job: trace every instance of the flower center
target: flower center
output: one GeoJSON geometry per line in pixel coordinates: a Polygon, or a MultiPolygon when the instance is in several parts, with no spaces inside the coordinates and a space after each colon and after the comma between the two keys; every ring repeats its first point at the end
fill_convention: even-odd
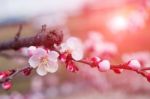
{"type": "Polygon", "coordinates": [[[42,57],[41,56],[40,62],[42,65],[46,65],[48,62],[48,57],[46,56],[42,57]]]}
{"type": "Polygon", "coordinates": [[[67,51],[66,49],[66,53],[67,53],[71,54],[73,51],[70,47],[67,51]]]}

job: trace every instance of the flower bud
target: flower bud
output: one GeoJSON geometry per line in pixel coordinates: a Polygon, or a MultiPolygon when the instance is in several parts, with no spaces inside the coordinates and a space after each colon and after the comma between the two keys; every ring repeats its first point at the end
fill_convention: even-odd
{"type": "Polygon", "coordinates": [[[66,62],[68,55],[68,53],[63,53],[61,54],[60,54],[59,58],[62,62],[66,62]]]}
{"type": "Polygon", "coordinates": [[[95,67],[96,67],[100,61],[101,59],[98,57],[92,57],[91,59],[92,65],[90,66],[95,67]]]}
{"type": "Polygon", "coordinates": [[[23,71],[23,73],[26,77],[27,76],[31,74],[31,70],[32,70],[29,66],[27,69],[26,67],[23,71]]]}
{"type": "Polygon", "coordinates": [[[5,72],[0,72],[0,80],[8,76],[7,75],[5,72]]]}
{"type": "Polygon", "coordinates": [[[128,64],[129,67],[133,69],[139,69],[141,66],[140,62],[137,60],[130,60],[128,64]]]}
{"type": "Polygon", "coordinates": [[[108,70],[110,70],[110,62],[107,60],[101,60],[103,61],[99,62],[98,67],[99,71],[104,72],[108,70]]]}
{"type": "Polygon", "coordinates": [[[78,69],[72,61],[70,61],[68,62],[66,67],[68,71],[73,72],[77,72],[78,70],[78,69]]]}
{"type": "Polygon", "coordinates": [[[10,89],[12,87],[12,83],[9,81],[2,83],[2,88],[6,90],[10,89]]]}

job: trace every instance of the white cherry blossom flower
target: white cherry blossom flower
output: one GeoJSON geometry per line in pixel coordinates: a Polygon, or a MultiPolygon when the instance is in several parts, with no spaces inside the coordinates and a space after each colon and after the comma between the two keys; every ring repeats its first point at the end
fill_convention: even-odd
{"type": "Polygon", "coordinates": [[[59,54],[55,51],[48,51],[48,53],[45,49],[41,48],[37,48],[37,49],[34,54],[30,57],[29,61],[28,61],[31,67],[33,68],[37,68],[36,71],[39,75],[43,76],[47,74],[48,72],[53,73],[57,71],[58,69],[58,65],[57,61],[59,54]]]}
{"type": "Polygon", "coordinates": [[[77,60],[81,60],[83,57],[83,47],[82,43],[78,38],[74,37],[70,37],[69,40],[68,38],[66,42],[61,44],[60,47],[60,49],[61,47],[60,52],[64,53],[62,52],[67,52],[71,54],[73,59],[77,60]]]}

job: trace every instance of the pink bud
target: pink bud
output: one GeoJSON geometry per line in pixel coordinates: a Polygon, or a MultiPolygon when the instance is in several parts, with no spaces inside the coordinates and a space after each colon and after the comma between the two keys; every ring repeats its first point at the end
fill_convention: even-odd
{"type": "Polygon", "coordinates": [[[7,82],[2,83],[2,88],[6,90],[10,89],[12,86],[11,82],[7,81],[7,82]]]}
{"type": "Polygon", "coordinates": [[[110,70],[110,62],[107,60],[102,60],[100,63],[99,61],[98,68],[101,72],[106,72],[104,71],[110,70]]]}
{"type": "Polygon", "coordinates": [[[129,67],[133,69],[139,69],[141,66],[140,62],[137,60],[130,60],[128,64],[129,67]]]}
{"type": "Polygon", "coordinates": [[[26,67],[23,71],[23,73],[26,77],[27,76],[31,74],[31,70],[32,70],[29,66],[27,69],[26,67]]]}
{"type": "Polygon", "coordinates": [[[7,75],[5,72],[4,72],[0,72],[0,79],[2,79],[8,76],[7,75]]]}
{"type": "Polygon", "coordinates": [[[91,59],[92,63],[91,67],[92,65],[92,67],[96,67],[100,61],[101,59],[98,57],[92,57],[91,59]]]}
{"type": "Polygon", "coordinates": [[[61,55],[60,53],[59,59],[63,62],[65,62],[67,60],[68,54],[69,53],[62,53],[61,55]]]}
{"type": "Polygon", "coordinates": [[[77,72],[78,70],[78,69],[72,61],[69,61],[66,67],[68,71],[73,72],[77,72]]]}
{"type": "Polygon", "coordinates": [[[95,62],[99,62],[100,60],[100,58],[96,56],[94,57],[93,58],[92,56],[91,61],[95,62]]]}

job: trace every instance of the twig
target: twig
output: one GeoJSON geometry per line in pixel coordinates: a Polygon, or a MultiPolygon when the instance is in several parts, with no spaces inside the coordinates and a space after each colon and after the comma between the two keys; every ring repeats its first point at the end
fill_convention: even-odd
{"type": "Polygon", "coordinates": [[[19,25],[19,27],[18,32],[17,32],[14,40],[17,42],[20,37],[23,26],[21,25],[19,25]]]}
{"type": "Polygon", "coordinates": [[[26,68],[16,69],[10,70],[11,74],[8,76],[0,80],[0,83],[4,83],[4,82],[12,80],[13,78],[14,77],[18,74],[24,71],[24,70],[28,69],[32,70],[34,68],[28,67],[24,67],[26,68]]]}
{"type": "MultiPolygon", "coordinates": [[[[133,71],[137,73],[142,75],[143,77],[147,78],[147,72],[144,71],[149,70],[150,70],[150,67],[145,67],[141,69],[133,69],[129,67],[127,63],[123,64],[113,65],[111,65],[111,70],[117,69],[121,69],[133,71]]],[[[89,61],[83,60],[79,60],[81,61],[75,61],[77,62],[89,65],[90,66],[92,66],[92,63],[89,61]]]]}

